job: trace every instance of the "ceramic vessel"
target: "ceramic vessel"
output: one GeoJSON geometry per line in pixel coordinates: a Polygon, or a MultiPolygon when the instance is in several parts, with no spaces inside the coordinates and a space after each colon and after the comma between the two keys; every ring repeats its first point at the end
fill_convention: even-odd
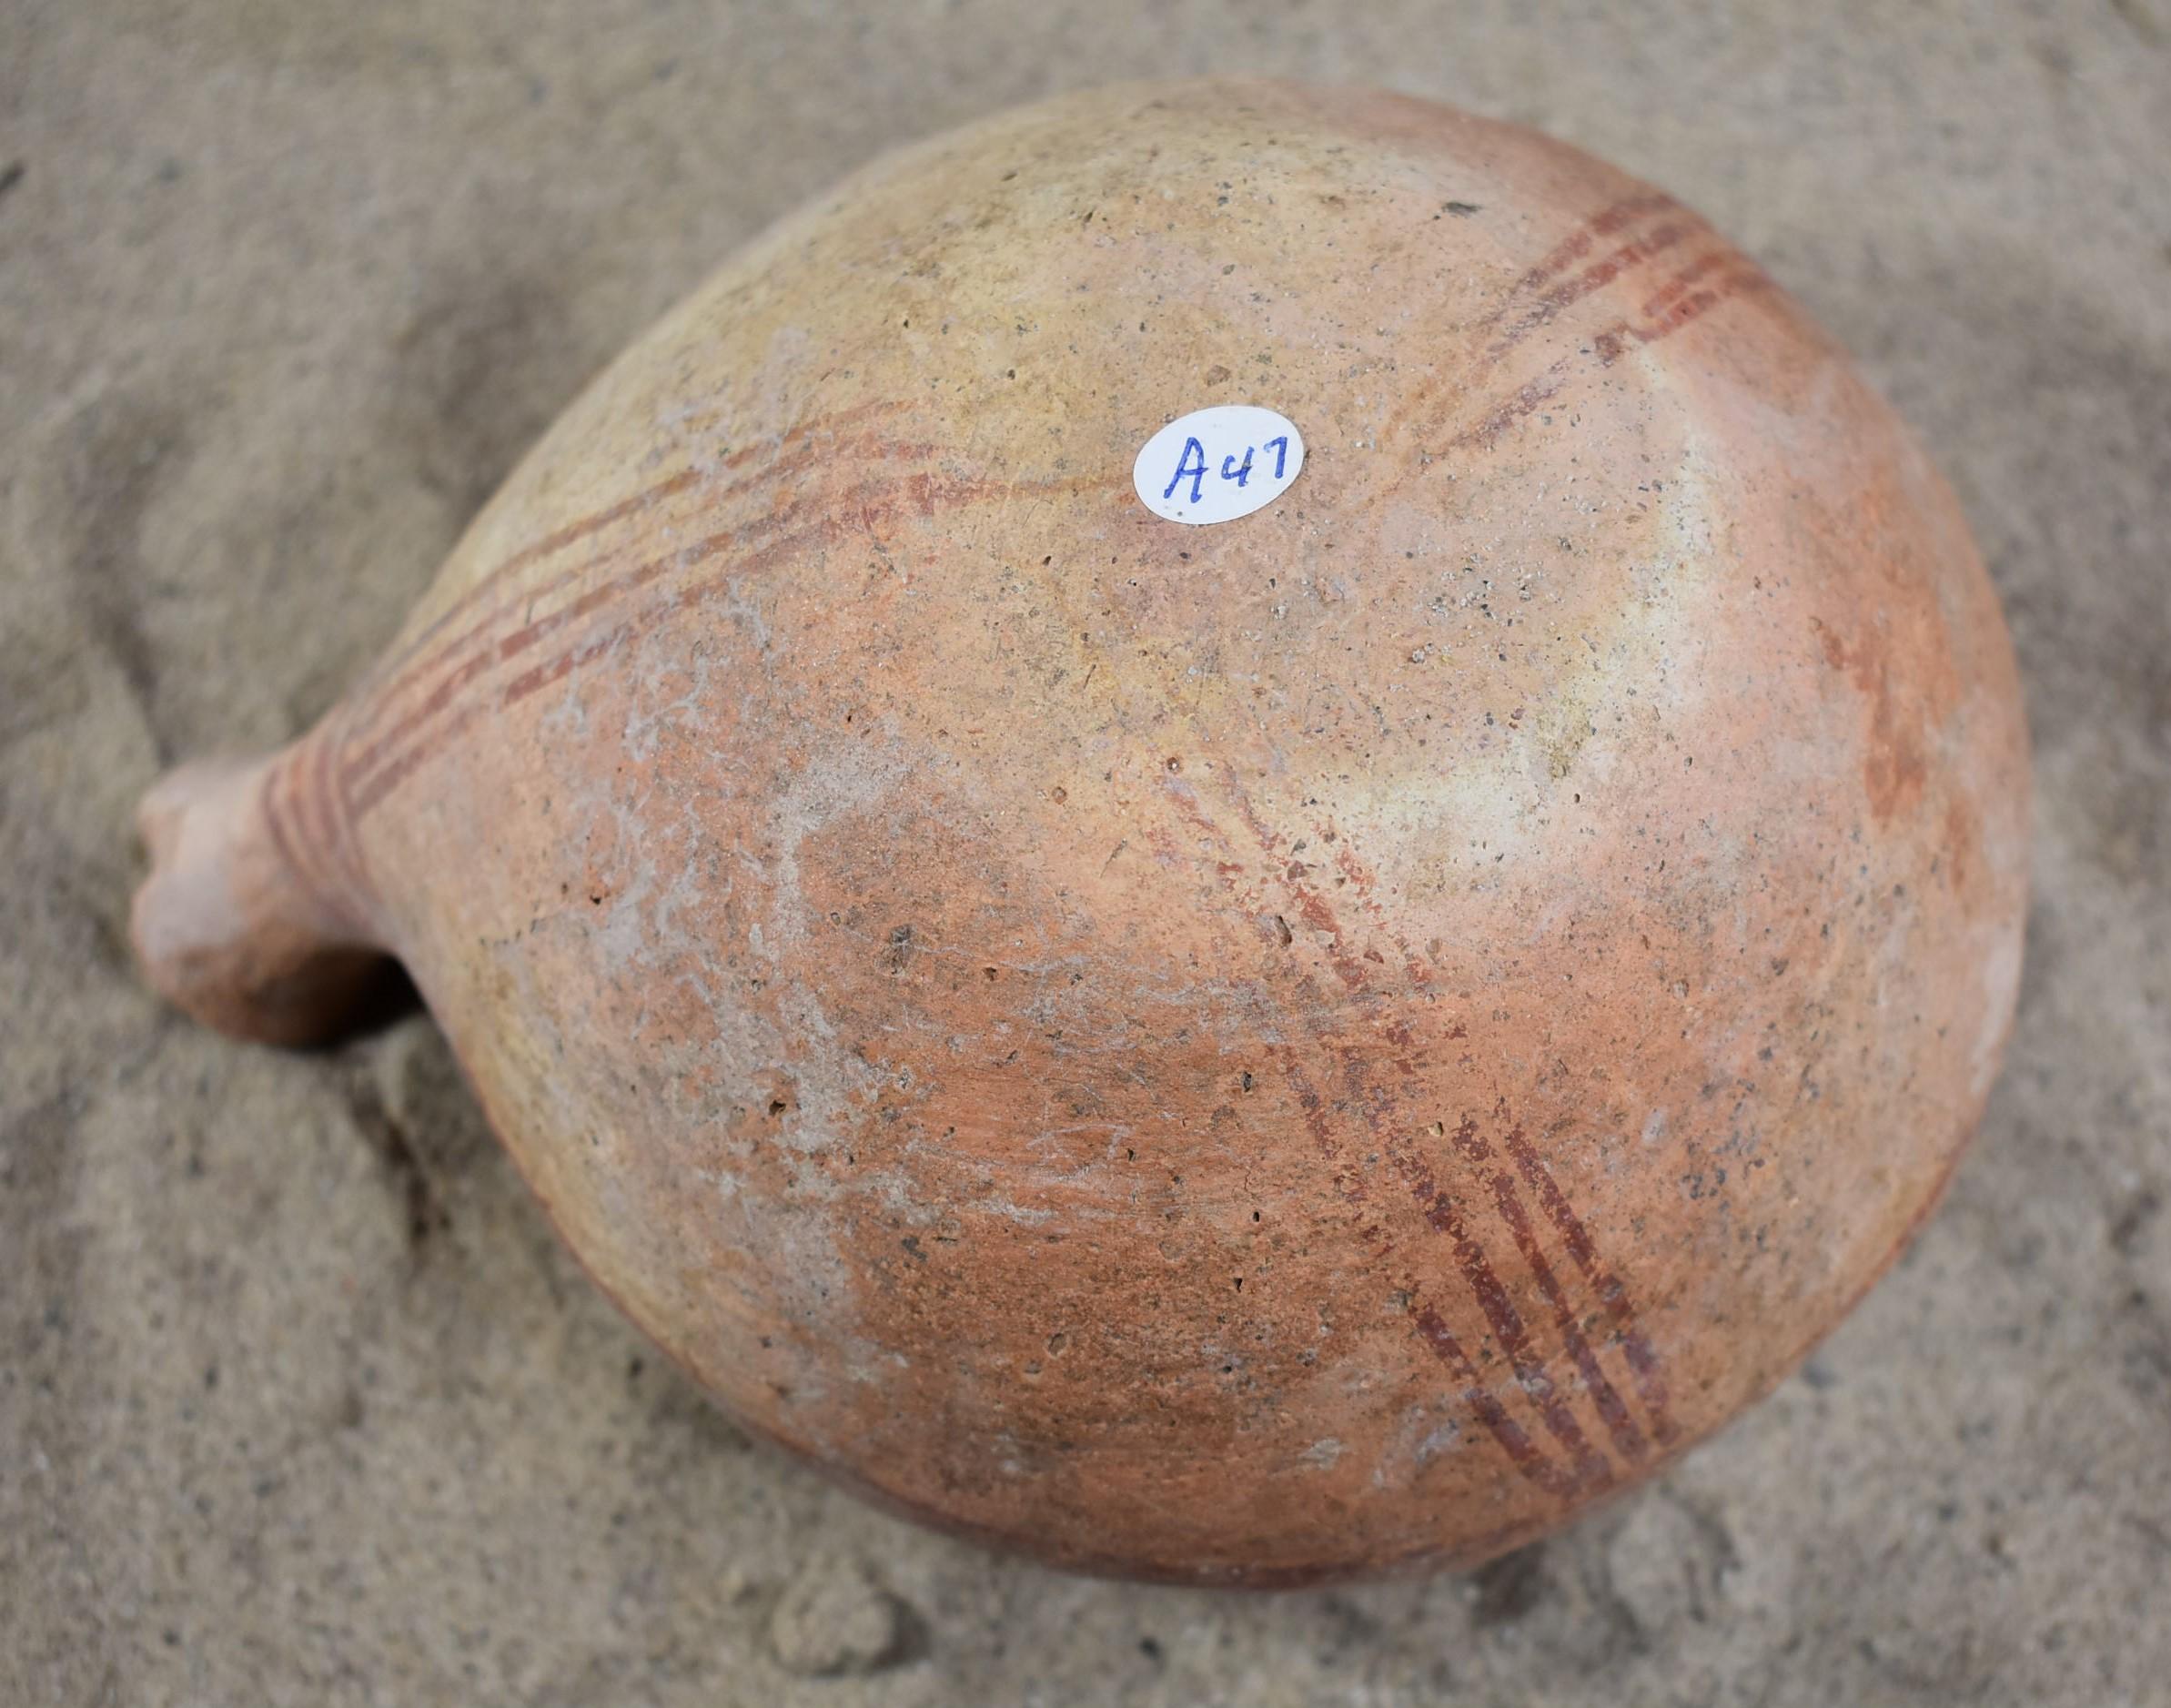
{"type": "Polygon", "coordinates": [[[544,1208],[611,1297],[733,1414],[909,1513],[1075,1568],[1262,1585],[1485,1558],[1646,1474],[1775,1383],[1863,1292],[1928,1211],[1984,1107],[2014,999],[2024,907],[2027,760],[2013,662],[1996,602],[1947,487],[1839,349],[1754,265],[1667,195],[1531,132],[1380,93],[1216,81],[1066,96],[888,157],[757,240],[592,383],[480,515],[386,658],[317,729],[268,761],[184,769],[150,795],[136,937],[151,980],[190,1012],[240,1036],[295,1042],[336,1032],[385,955],[405,963],[544,1208]],[[1302,435],[1303,469],[1248,515],[1194,527],[1148,508],[1133,462],[1166,423],[1217,404],[1270,409],[1302,435]]]}

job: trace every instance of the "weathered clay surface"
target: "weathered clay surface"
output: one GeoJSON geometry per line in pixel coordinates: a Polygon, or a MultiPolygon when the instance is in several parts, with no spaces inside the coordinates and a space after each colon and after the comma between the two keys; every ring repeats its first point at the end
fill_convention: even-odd
{"type": "Polygon", "coordinates": [[[136,925],[155,977],[208,1018],[260,1036],[333,1026],[360,944],[406,963],[550,1214],[611,1296],[737,1415],[914,1512],[1071,1564],[1257,1583],[1485,1557],[1645,1472],[1779,1379],[1863,1290],[1929,1208],[1982,1108],[2015,992],[2024,886],[2026,761],[2011,659],[1995,603],[1945,487],[1832,343],[1696,216],[1650,188],[1533,135],[1381,95],[1225,83],[1073,96],[892,157],[762,238],[608,370],[487,506],[380,668],[247,789],[219,775],[201,811],[246,810],[191,835],[187,783],[161,796],[136,925]],[[1275,507],[1212,530],[1161,523],[1130,492],[1130,458],[1164,419],[1212,401],[1264,403],[1305,430],[1307,470],[1275,507]],[[240,844],[256,878],[174,857],[240,844]]]}

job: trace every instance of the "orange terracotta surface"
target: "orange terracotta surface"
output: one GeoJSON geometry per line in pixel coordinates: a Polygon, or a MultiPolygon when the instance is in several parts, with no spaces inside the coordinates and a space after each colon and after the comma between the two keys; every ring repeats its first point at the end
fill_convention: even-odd
{"type": "Polygon", "coordinates": [[[380,950],[409,968],[522,1171],[597,1280],[731,1411],[909,1512],[1070,1566],[1260,1585],[1485,1558],[1645,1474],[1776,1382],[1861,1295],[1929,1209],[1983,1108],[2016,994],[2025,884],[2026,754],[2009,641],[1952,494],[1841,351],[1752,264],[1665,195],[1533,133],[1378,93],[1221,82],[1115,89],[1031,107],[886,158],[758,240],[595,381],[482,512],[383,663],[309,736],[257,767],[182,771],[152,795],[136,937],[151,978],[190,1010],[240,1034],[297,1040],[335,1030],[380,950]],[[1212,402],[1264,404],[1301,427],[1308,461],[1280,500],[1237,522],[1187,529],[1149,515],[1131,488],[1132,457],[1165,420],[1212,402]]]}

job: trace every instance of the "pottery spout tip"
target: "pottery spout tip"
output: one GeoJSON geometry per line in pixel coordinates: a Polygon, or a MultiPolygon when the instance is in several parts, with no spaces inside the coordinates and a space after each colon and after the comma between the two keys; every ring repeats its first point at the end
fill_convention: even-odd
{"type": "Polygon", "coordinates": [[[351,1028],[377,1002],[390,969],[383,951],[356,922],[356,910],[313,870],[279,802],[284,753],[263,760],[215,759],[188,763],[164,775],[146,792],[135,816],[150,867],[131,905],[130,936],[144,977],[154,989],[191,1016],[233,1036],[286,1046],[324,1042],[351,1028]]]}

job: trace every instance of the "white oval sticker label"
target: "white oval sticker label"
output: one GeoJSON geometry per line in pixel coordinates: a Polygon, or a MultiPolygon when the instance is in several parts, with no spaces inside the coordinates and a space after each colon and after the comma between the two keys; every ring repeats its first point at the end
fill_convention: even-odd
{"type": "Polygon", "coordinates": [[[1251,513],[1276,500],[1297,478],[1304,460],[1304,445],[1296,425],[1274,410],[1249,405],[1223,405],[1195,410],[1163,427],[1147,440],[1134,463],[1134,482],[1138,497],[1151,511],[1167,520],[1195,525],[1226,522],[1251,513]]]}

